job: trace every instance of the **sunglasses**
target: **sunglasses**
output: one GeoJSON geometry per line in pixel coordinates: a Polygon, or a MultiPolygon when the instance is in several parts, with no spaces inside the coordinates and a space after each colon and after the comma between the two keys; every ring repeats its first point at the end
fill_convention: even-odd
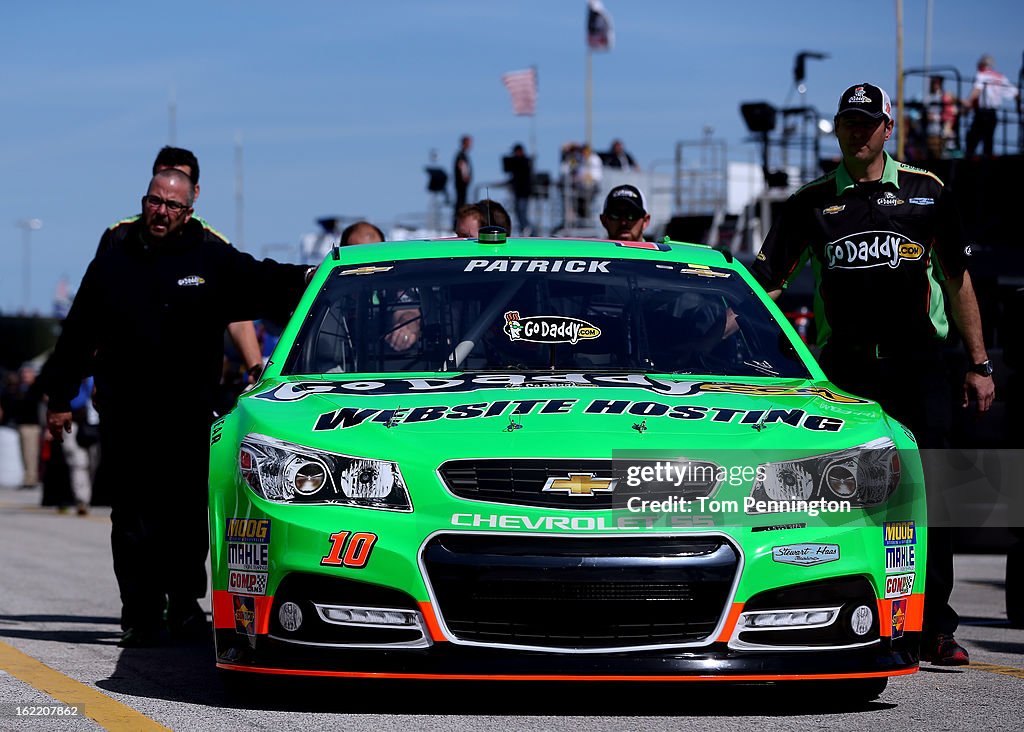
{"type": "Polygon", "coordinates": [[[642,214],[634,213],[629,213],[617,212],[615,213],[610,213],[606,214],[609,219],[613,221],[618,221],[623,220],[629,222],[633,222],[642,218],[642,214]]]}

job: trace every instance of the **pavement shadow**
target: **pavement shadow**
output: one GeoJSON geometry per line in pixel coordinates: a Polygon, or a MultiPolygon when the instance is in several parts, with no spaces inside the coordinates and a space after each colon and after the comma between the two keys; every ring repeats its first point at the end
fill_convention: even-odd
{"type": "Polygon", "coordinates": [[[959,620],[960,625],[984,627],[1013,627],[1007,618],[986,617],[976,616],[960,616],[959,620]]]}
{"type": "Polygon", "coordinates": [[[29,615],[0,615],[0,638],[14,638],[49,641],[59,643],[93,645],[115,645],[120,637],[120,619],[115,617],[66,615],[33,614],[29,615]],[[108,629],[76,629],[25,627],[25,624],[37,624],[40,623],[112,626],[108,629]]]}
{"type": "Polygon", "coordinates": [[[1000,653],[1007,654],[1024,655],[1024,642],[1007,642],[988,640],[970,640],[971,646],[976,646],[985,650],[1000,653]]]}
{"type": "Polygon", "coordinates": [[[845,697],[842,684],[802,682],[757,684],[713,682],[601,682],[467,681],[334,679],[223,672],[215,669],[213,644],[123,650],[111,677],[96,683],[102,689],[128,695],[216,707],[292,712],[430,716],[443,715],[627,717],[730,716],[801,716],[890,710],[898,705],[883,701],[864,702],[845,697]]]}

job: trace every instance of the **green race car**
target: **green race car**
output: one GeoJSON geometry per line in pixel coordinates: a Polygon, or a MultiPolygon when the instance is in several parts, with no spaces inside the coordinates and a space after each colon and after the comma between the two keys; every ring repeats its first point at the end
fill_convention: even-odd
{"type": "Polygon", "coordinates": [[[926,541],[922,469],[912,435],[877,406],[833,387],[776,306],[728,253],[688,244],[511,238],[486,228],[480,238],[347,246],[327,257],[285,331],[261,382],[213,427],[210,494],[214,617],[218,667],[230,671],[341,676],[598,680],[843,680],[852,691],[876,696],[890,677],[917,670],[926,541]]]}

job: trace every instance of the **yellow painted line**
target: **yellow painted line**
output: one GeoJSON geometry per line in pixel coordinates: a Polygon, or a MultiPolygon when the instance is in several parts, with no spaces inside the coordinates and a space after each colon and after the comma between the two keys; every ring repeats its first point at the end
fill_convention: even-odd
{"type": "Polygon", "coordinates": [[[1024,679],[1024,669],[1021,668],[991,664],[976,662],[971,661],[968,668],[972,669],[1024,679]]]}
{"type": "Polygon", "coordinates": [[[60,703],[80,706],[81,714],[92,719],[111,732],[126,730],[142,732],[171,731],[139,712],[51,668],[5,643],[0,642],[0,668],[35,688],[47,694],[60,703]]]}

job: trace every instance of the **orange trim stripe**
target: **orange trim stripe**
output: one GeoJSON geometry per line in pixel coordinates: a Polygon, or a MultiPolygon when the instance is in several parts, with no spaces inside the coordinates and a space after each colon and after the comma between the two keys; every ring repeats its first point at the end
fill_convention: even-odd
{"type": "Polygon", "coordinates": [[[231,594],[226,591],[220,590],[213,590],[212,595],[213,624],[215,629],[232,629],[235,627],[231,594]]]}
{"type": "Polygon", "coordinates": [[[718,642],[728,642],[731,638],[739,618],[743,610],[744,604],[738,601],[732,605],[725,623],[721,632],[717,639],[718,642]]]}
{"type": "Polygon", "coordinates": [[[447,640],[442,631],[439,623],[432,607],[432,603],[428,602],[419,602],[420,611],[423,615],[432,640],[436,642],[446,642],[447,640]]]}
{"type": "Polygon", "coordinates": [[[743,681],[830,680],[891,677],[914,674],[920,669],[916,666],[900,670],[843,674],[812,674],[796,675],[774,674],[714,675],[582,675],[530,674],[517,675],[505,674],[448,674],[328,671],[297,669],[278,669],[218,663],[216,667],[227,670],[293,676],[309,676],[359,678],[377,678],[437,680],[548,681],[638,681],[642,682],[659,681],[669,682],[706,681],[738,682],[743,681]]]}
{"type": "MultiPolygon", "coordinates": [[[[904,632],[919,632],[923,629],[924,593],[918,593],[902,598],[897,599],[907,599],[907,608],[904,623],[904,632]]],[[[877,599],[877,606],[880,622],[879,632],[881,637],[891,637],[892,625],[891,620],[892,604],[895,600],[889,599],[877,599]]]]}

